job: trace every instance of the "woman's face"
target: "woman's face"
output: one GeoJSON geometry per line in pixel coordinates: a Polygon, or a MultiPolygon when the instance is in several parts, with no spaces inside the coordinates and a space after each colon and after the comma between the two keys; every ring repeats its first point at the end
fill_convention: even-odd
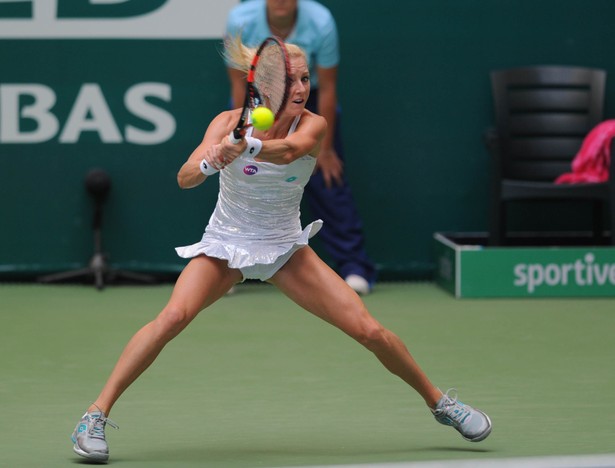
{"type": "Polygon", "coordinates": [[[288,100],[286,106],[285,113],[293,116],[300,115],[305,107],[310,91],[310,82],[308,65],[303,57],[290,57],[290,86],[288,100]]]}

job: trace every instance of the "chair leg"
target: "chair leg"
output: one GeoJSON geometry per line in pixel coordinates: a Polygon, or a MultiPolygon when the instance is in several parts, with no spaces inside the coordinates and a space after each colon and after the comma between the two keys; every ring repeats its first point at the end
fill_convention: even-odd
{"type": "Polygon", "coordinates": [[[500,200],[492,201],[492,207],[490,220],[490,224],[488,244],[491,246],[499,246],[504,244],[505,237],[506,215],[506,204],[500,200]]]}
{"type": "Polygon", "coordinates": [[[604,219],[604,210],[603,212],[604,205],[602,201],[594,201],[592,204],[593,237],[594,243],[595,245],[599,245],[603,243],[604,219]]]}
{"type": "Polygon", "coordinates": [[[609,219],[610,239],[610,245],[615,246],[615,201],[611,200],[608,204],[608,211],[607,211],[609,219]]]}

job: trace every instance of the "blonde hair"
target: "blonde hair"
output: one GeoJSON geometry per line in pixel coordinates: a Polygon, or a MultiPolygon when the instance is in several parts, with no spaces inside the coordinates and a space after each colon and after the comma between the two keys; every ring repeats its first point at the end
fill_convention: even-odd
{"type": "MultiPolygon", "coordinates": [[[[223,56],[230,67],[247,73],[249,71],[251,63],[256,53],[257,48],[252,48],[244,45],[241,39],[241,35],[235,36],[227,36],[224,41],[224,47],[223,56]]],[[[302,58],[307,62],[307,57],[304,51],[298,46],[294,44],[284,43],[290,58],[302,58]]]]}

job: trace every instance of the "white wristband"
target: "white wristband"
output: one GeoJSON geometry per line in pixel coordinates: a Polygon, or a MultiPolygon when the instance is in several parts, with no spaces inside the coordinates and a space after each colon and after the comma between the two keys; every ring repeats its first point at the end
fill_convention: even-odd
{"type": "Polygon", "coordinates": [[[204,175],[209,176],[219,172],[219,170],[214,167],[214,166],[210,164],[204,159],[203,159],[199,165],[200,170],[204,175]]]}
{"type": "Polygon", "coordinates": [[[247,148],[244,152],[245,155],[250,155],[251,157],[255,157],[261,152],[263,144],[261,140],[256,138],[250,137],[244,137],[247,144],[247,148]]]}

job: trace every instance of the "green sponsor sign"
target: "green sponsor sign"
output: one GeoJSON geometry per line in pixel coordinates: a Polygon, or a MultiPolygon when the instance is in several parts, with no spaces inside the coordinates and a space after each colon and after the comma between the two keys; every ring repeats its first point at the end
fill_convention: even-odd
{"type": "Polygon", "coordinates": [[[442,234],[436,233],[434,237],[437,266],[437,283],[457,297],[552,297],[615,296],[615,248],[609,247],[499,247],[489,248],[479,245],[461,245],[442,234]]]}

